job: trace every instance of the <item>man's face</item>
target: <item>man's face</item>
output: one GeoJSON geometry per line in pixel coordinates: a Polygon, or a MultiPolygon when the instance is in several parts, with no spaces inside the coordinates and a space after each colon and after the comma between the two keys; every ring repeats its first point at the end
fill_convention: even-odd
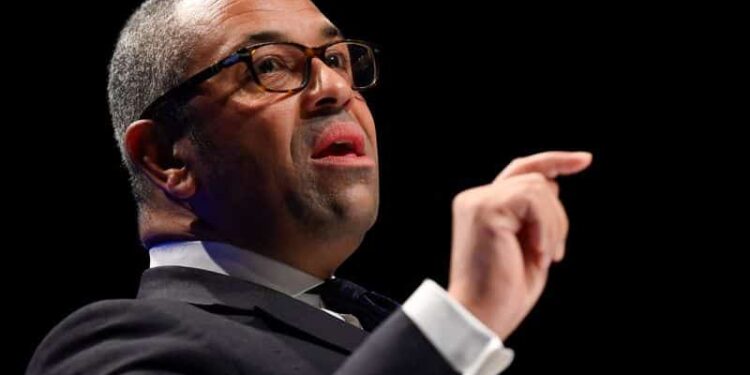
{"type": "MultiPolygon", "coordinates": [[[[378,199],[377,145],[373,118],[361,93],[351,90],[351,83],[318,59],[313,59],[309,85],[303,90],[292,94],[265,92],[252,81],[245,64],[236,64],[200,86],[204,92],[191,102],[198,118],[196,134],[188,163],[196,176],[198,191],[192,203],[195,211],[205,223],[229,236],[253,237],[251,242],[257,246],[272,248],[278,246],[279,236],[291,237],[301,235],[319,239],[345,237],[361,238],[374,222],[377,214],[378,199]]],[[[336,29],[311,2],[303,0],[236,0],[214,1],[186,0],[177,16],[198,22],[204,33],[191,65],[191,73],[195,73],[242,47],[262,41],[289,41],[308,46],[318,46],[342,38],[332,32],[336,29]]]]}

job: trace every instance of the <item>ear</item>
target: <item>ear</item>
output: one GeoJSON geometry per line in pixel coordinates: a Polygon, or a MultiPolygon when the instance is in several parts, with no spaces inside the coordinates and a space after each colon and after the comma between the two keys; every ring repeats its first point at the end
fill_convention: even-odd
{"type": "Polygon", "coordinates": [[[185,162],[179,158],[174,149],[174,145],[159,137],[159,133],[156,127],[160,125],[151,120],[139,120],[130,124],[124,133],[124,144],[127,157],[156,185],[171,197],[180,200],[184,200],[193,196],[196,191],[196,185],[194,175],[185,162]]]}

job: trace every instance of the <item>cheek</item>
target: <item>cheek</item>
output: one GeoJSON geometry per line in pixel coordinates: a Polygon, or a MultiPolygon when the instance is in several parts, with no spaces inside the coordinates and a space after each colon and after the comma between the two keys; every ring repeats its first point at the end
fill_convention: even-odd
{"type": "Polygon", "coordinates": [[[291,100],[277,100],[272,101],[267,97],[254,101],[234,100],[231,107],[235,117],[232,122],[238,124],[239,131],[235,136],[239,139],[243,139],[260,154],[265,158],[268,163],[274,165],[291,163],[290,146],[297,121],[297,111],[291,100]]]}
{"type": "Polygon", "coordinates": [[[362,126],[372,144],[374,154],[377,159],[377,140],[376,129],[374,119],[365,100],[361,96],[357,95],[354,99],[354,103],[352,107],[352,114],[362,126]]]}

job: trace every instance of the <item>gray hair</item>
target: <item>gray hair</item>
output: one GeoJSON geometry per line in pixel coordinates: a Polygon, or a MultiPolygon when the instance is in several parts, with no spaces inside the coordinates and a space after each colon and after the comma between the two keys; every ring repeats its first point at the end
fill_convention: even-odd
{"type": "MultiPolygon", "coordinates": [[[[196,25],[184,25],[176,17],[176,8],[181,0],[147,0],[130,17],[121,32],[109,66],[108,99],[114,134],[119,146],[124,163],[130,174],[131,188],[135,199],[139,206],[145,204],[154,187],[127,156],[123,138],[128,125],[139,118],[142,111],[153,101],[165,92],[182,81],[191,58],[191,54],[199,35],[196,25]]],[[[182,115],[168,117],[184,119],[182,115]]]]}

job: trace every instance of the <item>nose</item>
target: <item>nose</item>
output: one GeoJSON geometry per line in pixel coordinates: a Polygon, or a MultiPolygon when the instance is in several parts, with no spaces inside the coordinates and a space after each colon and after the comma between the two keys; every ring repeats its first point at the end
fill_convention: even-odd
{"type": "Polygon", "coordinates": [[[310,82],[302,93],[302,101],[303,111],[309,115],[314,115],[319,112],[337,111],[345,107],[353,97],[354,93],[351,82],[333,69],[328,66],[318,58],[313,58],[311,62],[310,82]]]}

